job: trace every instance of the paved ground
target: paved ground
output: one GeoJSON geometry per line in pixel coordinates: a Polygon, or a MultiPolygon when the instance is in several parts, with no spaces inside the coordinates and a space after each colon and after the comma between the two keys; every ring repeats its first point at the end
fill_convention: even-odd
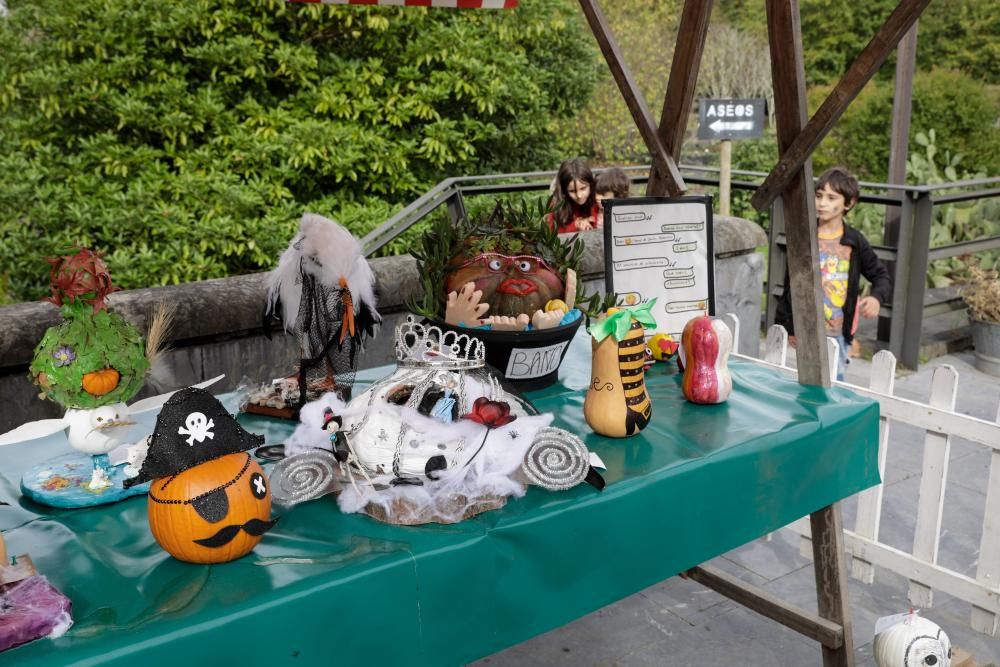
{"type": "MultiPolygon", "coordinates": [[[[774,665],[782,667],[821,666],[819,645],[696,584],[675,577],[560,628],[475,663],[477,667],[553,665],[579,666],[600,665],[691,667],[735,667],[745,665],[774,665]]],[[[974,577],[984,510],[988,460],[987,448],[953,439],[939,563],[974,577]]],[[[798,536],[784,529],[768,541],[758,540],[713,560],[711,564],[807,609],[816,609],[812,563],[799,555],[798,536]]],[[[902,424],[893,424],[888,456],[881,540],[902,550],[911,548],[923,441],[922,432],[902,424]]],[[[897,375],[896,394],[926,402],[934,369],[948,363],[959,371],[958,411],[989,420],[996,419],[1000,394],[1000,379],[975,370],[970,351],[935,358],[915,373],[897,375]]],[[[854,639],[858,667],[874,667],[871,642],[876,618],[907,610],[907,580],[879,567],[872,586],[850,579],[849,586],[854,639]]],[[[981,666],[1000,663],[1000,640],[976,633],[969,626],[969,604],[936,592],[934,606],[922,613],[945,629],[955,645],[973,653],[981,666]]],[[[847,371],[847,381],[867,386],[869,363],[855,359],[847,371]]],[[[846,526],[854,526],[854,503],[851,499],[842,504],[846,526]]]]}

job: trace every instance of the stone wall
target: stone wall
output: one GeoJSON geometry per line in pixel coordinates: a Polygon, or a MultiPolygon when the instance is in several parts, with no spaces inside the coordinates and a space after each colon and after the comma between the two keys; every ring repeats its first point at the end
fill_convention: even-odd
{"type": "MultiPolygon", "coordinates": [[[[162,302],[175,308],[175,321],[170,337],[172,348],[152,373],[139,398],[164,392],[222,374],[227,378],[214,387],[216,391],[229,391],[244,383],[257,383],[291,373],[298,355],[293,339],[280,333],[267,340],[261,327],[267,273],[263,273],[173,286],[125,291],[109,296],[110,307],[145,332],[152,312],[162,302]]],[[[61,416],[59,405],[37,398],[37,389],[26,376],[33,349],[47,328],[60,322],[58,308],[48,303],[27,303],[0,308],[0,434],[29,420],[61,416]]],[[[737,313],[743,325],[738,349],[756,354],[764,273],[764,260],[754,249],[767,243],[766,235],[757,225],[743,219],[715,217],[715,234],[717,311],[737,313]]],[[[380,311],[385,319],[383,329],[361,358],[360,367],[365,368],[392,362],[393,328],[406,315],[405,302],[419,295],[420,282],[415,261],[410,255],[370,260],[378,285],[380,311]]],[[[588,292],[603,288],[603,248],[600,232],[582,234],[587,247],[581,274],[588,292]]]]}

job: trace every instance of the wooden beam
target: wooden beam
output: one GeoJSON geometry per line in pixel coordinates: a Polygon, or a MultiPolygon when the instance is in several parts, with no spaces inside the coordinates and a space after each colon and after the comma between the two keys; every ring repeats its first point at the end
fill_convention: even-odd
{"type": "MultiPolygon", "coordinates": [[[[819,274],[815,207],[811,160],[807,154],[805,160],[794,172],[782,196],[783,216],[785,224],[789,281],[783,288],[790,291],[796,339],[798,379],[801,384],[831,386],[825,337],[825,325],[822,315],[823,302],[819,274]]],[[[806,122],[805,82],[798,0],[766,0],[777,135],[779,155],[783,158],[806,122]]]]}
{"type": "MultiPolygon", "coordinates": [[[[906,164],[908,153],[908,139],[911,119],[913,83],[914,79],[917,42],[918,24],[916,21],[898,45],[895,75],[890,144],[890,156],[888,168],[888,183],[902,185],[906,183],[906,164]]],[[[900,207],[887,205],[883,241],[886,245],[894,246],[898,243],[900,218],[900,207]]],[[[884,262],[891,274],[894,269],[895,262],[884,262]]],[[[900,195],[900,191],[890,191],[894,195],[900,195]]]]}
{"type": "MultiPolygon", "coordinates": [[[[664,147],[675,163],[679,162],[688,119],[694,100],[699,70],[709,25],[713,0],[685,0],[678,31],[672,63],[661,114],[658,133],[664,147]]],[[[654,166],[647,184],[646,195],[651,196],[662,196],[667,190],[666,180],[654,166]]]]}
{"type": "MultiPolygon", "coordinates": [[[[906,181],[906,166],[912,106],[912,92],[915,69],[918,25],[916,21],[897,46],[896,64],[891,129],[890,152],[887,183],[904,185],[906,181]]],[[[898,246],[902,206],[886,206],[883,234],[883,244],[894,248],[898,246]]],[[[891,316],[880,314],[877,327],[877,339],[887,343],[891,336],[891,316]]],[[[883,261],[895,285],[896,279],[896,260],[883,261]]],[[[889,196],[901,197],[905,194],[898,190],[889,190],[889,196]]]]}
{"type": "Polygon", "coordinates": [[[839,625],[788,603],[760,588],[747,583],[713,566],[703,565],[685,572],[687,577],[714,591],[803,635],[819,642],[824,646],[836,649],[842,646],[844,641],[843,628],[839,625]]]}
{"type": "Polygon", "coordinates": [[[857,57],[823,103],[779,161],[753,196],[752,204],[759,211],[765,210],[784,191],[794,174],[805,162],[850,104],[876,72],[915,22],[931,0],[900,0],[899,4],[866,47],[857,57]]]}
{"type": "Polygon", "coordinates": [[[850,620],[846,565],[842,519],[839,502],[811,513],[810,518],[818,608],[819,616],[843,627],[843,645],[835,648],[823,645],[823,667],[850,667],[854,665],[853,639],[850,620]]]}
{"type": "Polygon", "coordinates": [[[667,150],[661,140],[650,110],[629,71],[603,13],[595,0],[580,0],[581,7],[636,125],[639,132],[651,154],[655,173],[662,174],[666,184],[665,191],[672,196],[683,194],[686,190],[686,186],[680,174],[675,160],[667,150]]]}

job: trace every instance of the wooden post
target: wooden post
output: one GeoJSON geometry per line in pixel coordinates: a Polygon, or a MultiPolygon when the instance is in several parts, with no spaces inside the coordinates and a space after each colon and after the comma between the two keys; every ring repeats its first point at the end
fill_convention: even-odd
{"type": "Polygon", "coordinates": [[[839,502],[819,510],[810,515],[818,612],[820,617],[841,625],[843,629],[843,643],[838,649],[822,645],[823,667],[852,667],[854,663],[853,636],[849,614],[849,605],[842,519],[839,502]]]}
{"type": "Polygon", "coordinates": [[[731,216],[731,210],[730,200],[731,188],[732,146],[732,141],[727,139],[721,142],[720,161],[720,177],[719,196],[720,216],[731,216]]]}
{"type": "MultiPolygon", "coordinates": [[[[916,21],[898,45],[892,116],[890,151],[887,183],[904,185],[906,177],[906,163],[908,152],[908,139],[911,117],[913,82],[915,69],[918,23],[916,21]]],[[[883,236],[884,244],[895,245],[898,240],[900,217],[899,207],[889,206],[886,210],[886,219],[883,236]]],[[[900,192],[892,192],[897,197],[900,192]]],[[[889,267],[890,274],[893,268],[889,267]]]]}
{"type": "MultiPolygon", "coordinates": [[[[908,153],[908,137],[910,128],[912,105],[912,94],[916,55],[918,23],[914,23],[898,45],[895,77],[888,172],[887,183],[903,185],[906,181],[906,164],[908,153]]],[[[898,246],[901,208],[897,206],[887,206],[883,234],[883,244],[893,247],[898,246]]],[[[888,342],[890,335],[890,318],[885,316],[878,317],[877,339],[888,342]]],[[[891,276],[895,276],[895,261],[884,261],[885,265],[891,276]]],[[[888,193],[892,196],[902,196],[904,192],[896,190],[888,193]]]]}
{"type": "MultiPolygon", "coordinates": [[[[787,245],[787,257],[790,291],[797,345],[798,381],[803,384],[831,386],[825,338],[825,325],[822,315],[822,295],[819,277],[817,233],[811,158],[807,157],[791,178],[782,196],[787,245]]],[[[799,135],[806,121],[805,77],[802,50],[800,18],[797,0],[766,0],[777,135],[779,154],[783,157],[799,135]]]]}

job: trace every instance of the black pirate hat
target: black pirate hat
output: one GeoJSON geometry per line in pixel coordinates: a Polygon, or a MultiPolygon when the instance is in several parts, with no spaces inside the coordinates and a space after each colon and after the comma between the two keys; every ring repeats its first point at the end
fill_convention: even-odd
{"type": "Polygon", "coordinates": [[[158,417],[147,454],[137,477],[126,480],[123,484],[128,487],[157,478],[173,476],[202,463],[227,455],[259,447],[264,443],[264,436],[251,433],[242,428],[211,393],[204,389],[191,387],[177,391],[163,406],[158,417]]]}

